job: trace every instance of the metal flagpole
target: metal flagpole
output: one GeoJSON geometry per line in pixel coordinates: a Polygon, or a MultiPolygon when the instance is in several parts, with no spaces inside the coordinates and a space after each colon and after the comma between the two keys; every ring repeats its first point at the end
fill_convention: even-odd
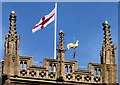
{"type": "Polygon", "coordinates": [[[55,35],[54,40],[54,59],[56,59],[56,35],[57,23],[57,2],[55,2],[55,33],[54,37],[55,35]]]}
{"type": "MultiPolygon", "coordinates": [[[[54,37],[55,35],[54,40],[54,59],[56,59],[56,35],[57,23],[57,2],[55,2],[55,32],[54,30],[55,34],[54,37]]],[[[55,73],[56,70],[56,67],[53,68],[55,73]]]]}

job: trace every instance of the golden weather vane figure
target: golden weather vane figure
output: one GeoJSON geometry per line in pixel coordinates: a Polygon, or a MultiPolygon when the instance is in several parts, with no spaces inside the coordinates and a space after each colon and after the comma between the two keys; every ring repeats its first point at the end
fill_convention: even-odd
{"type": "Polygon", "coordinates": [[[71,43],[67,44],[67,47],[68,49],[73,48],[74,49],[74,53],[73,56],[75,62],[75,56],[79,56],[77,55],[76,54],[75,48],[79,47],[78,46],[79,40],[77,40],[75,44],[71,43]]]}

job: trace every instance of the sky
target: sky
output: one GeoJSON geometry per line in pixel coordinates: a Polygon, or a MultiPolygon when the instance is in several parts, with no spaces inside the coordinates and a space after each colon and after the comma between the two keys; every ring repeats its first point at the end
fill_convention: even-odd
{"type": "MultiPolygon", "coordinates": [[[[79,40],[79,45],[76,49],[76,55],[79,55],[74,59],[79,62],[78,63],[79,69],[86,69],[87,71],[88,62],[96,63],[100,63],[100,50],[102,49],[102,45],[104,38],[103,32],[102,27],[103,29],[102,22],[103,24],[106,19],[111,26],[110,30],[113,43],[111,44],[115,44],[118,47],[118,3],[116,2],[65,2],[58,2],[57,13],[57,41],[57,46],[59,43],[59,33],[62,29],[65,35],[64,38],[64,42],[65,48],[67,51],[65,53],[65,60],[74,60],[72,56],[69,54],[73,54],[73,49],[67,49],[67,44],[69,43],[73,43],[78,40],[79,40]]],[[[9,30],[10,25],[8,24],[10,23],[9,18],[10,12],[14,10],[17,16],[16,27],[17,34],[21,35],[20,36],[19,55],[24,56],[33,56],[34,60],[34,65],[44,65],[41,63],[36,63],[39,62],[43,62],[43,58],[53,58],[54,56],[54,22],[50,23],[48,26],[43,29],[38,31],[33,34],[32,32],[32,28],[36,25],[43,16],[49,14],[55,6],[55,2],[35,2],[33,3],[29,2],[3,2],[2,5],[2,55],[1,59],[3,59],[4,55],[4,47],[5,37],[9,30]]],[[[118,59],[118,48],[117,49],[117,61],[118,59]]]]}

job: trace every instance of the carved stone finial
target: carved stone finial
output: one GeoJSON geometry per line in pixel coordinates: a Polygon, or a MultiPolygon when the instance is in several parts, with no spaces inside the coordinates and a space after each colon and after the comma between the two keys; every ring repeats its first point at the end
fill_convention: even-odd
{"type": "Polygon", "coordinates": [[[110,31],[110,29],[109,31],[110,25],[109,26],[108,21],[105,21],[103,24],[104,29],[103,27],[105,37],[104,35],[104,37],[105,41],[104,39],[105,45],[107,42],[107,45],[109,45],[113,42],[109,40],[113,39],[109,37],[111,36],[110,31]]]}
{"type": "Polygon", "coordinates": [[[62,82],[60,81],[64,81],[63,75],[64,76],[62,68],[63,69],[64,69],[64,65],[63,64],[65,55],[65,51],[66,51],[64,47],[64,43],[63,39],[64,41],[63,37],[64,35],[63,31],[60,31],[59,34],[60,35],[59,39],[59,43],[57,51],[57,58],[58,62],[57,67],[59,67],[61,68],[58,68],[57,73],[58,77],[57,75],[57,81],[62,82]]]}
{"type": "Polygon", "coordinates": [[[58,47],[57,52],[64,52],[65,54],[66,49],[64,47],[64,40],[63,42],[64,38],[63,39],[64,34],[63,31],[60,31],[59,34],[60,35],[59,39],[59,43],[58,47]]]}
{"type": "Polygon", "coordinates": [[[64,35],[63,31],[61,30],[59,34],[61,38],[62,37],[64,36],[64,35]]]}
{"type": "Polygon", "coordinates": [[[63,50],[64,48],[64,40],[63,42],[64,39],[63,38],[64,34],[62,30],[59,32],[60,37],[59,40],[59,46],[58,44],[59,49],[63,50]]]}
{"type": "MultiPolygon", "coordinates": [[[[103,27],[106,28],[110,28],[110,24],[109,26],[108,21],[106,21],[103,23],[103,27]]],[[[104,28],[103,30],[105,30],[104,28]]]]}
{"type": "Polygon", "coordinates": [[[108,21],[105,21],[105,24],[108,24],[108,21]]]}
{"type": "Polygon", "coordinates": [[[103,24],[104,38],[106,40],[104,40],[101,53],[100,52],[101,60],[102,60],[101,63],[111,64],[115,63],[113,61],[113,53],[115,55],[116,52],[114,52],[115,48],[114,49],[114,45],[111,45],[112,41],[110,40],[113,39],[109,36],[111,36],[110,31],[110,24],[109,26],[108,21],[105,21],[103,24]]]}
{"type": "Polygon", "coordinates": [[[62,30],[59,32],[64,32],[62,30]]]}
{"type": "Polygon", "coordinates": [[[9,26],[10,30],[9,32],[10,34],[11,40],[14,40],[16,36],[16,33],[18,32],[15,31],[16,29],[15,25],[16,27],[15,21],[16,23],[16,15],[14,11],[12,11],[10,15],[10,19],[9,17],[10,23],[10,28],[9,26]]]}
{"type": "Polygon", "coordinates": [[[10,15],[10,19],[9,17],[10,22],[14,21],[15,24],[16,20],[16,15],[14,11],[12,11],[10,15]]]}
{"type": "Polygon", "coordinates": [[[11,13],[15,13],[15,11],[11,11],[11,13]]]}

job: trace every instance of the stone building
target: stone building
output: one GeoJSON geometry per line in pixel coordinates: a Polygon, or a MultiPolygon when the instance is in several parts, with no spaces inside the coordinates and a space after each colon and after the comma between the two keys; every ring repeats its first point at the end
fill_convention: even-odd
{"type": "Polygon", "coordinates": [[[63,31],[60,31],[59,34],[59,42],[57,52],[57,59],[44,58],[43,66],[41,66],[33,65],[33,57],[25,56],[20,56],[19,53],[19,46],[20,36],[18,35],[16,35],[16,23],[15,25],[16,19],[16,14],[13,12],[11,12],[9,20],[10,20],[10,29],[9,34],[6,35],[5,42],[5,47],[4,60],[0,63],[2,63],[2,84],[5,85],[33,85],[31,84],[38,85],[54,85],[58,84],[65,85],[103,85],[103,84],[110,85],[117,85],[117,73],[116,54],[116,46],[111,44],[112,42],[110,36],[110,26],[106,20],[104,24],[103,22],[104,38],[105,39],[102,46],[102,50],[100,52],[101,59],[101,63],[88,63],[88,70],[82,70],[78,69],[78,61],[68,61],[64,59],[65,57],[65,51],[63,38],[64,34],[63,31]],[[22,65],[22,68],[20,68],[20,65],[22,65]],[[67,70],[67,72],[64,71],[67,70]]]}

